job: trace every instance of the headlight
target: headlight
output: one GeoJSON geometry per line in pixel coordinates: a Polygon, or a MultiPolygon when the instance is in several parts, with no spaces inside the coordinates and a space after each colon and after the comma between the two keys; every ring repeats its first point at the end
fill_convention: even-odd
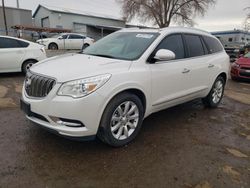
{"type": "Polygon", "coordinates": [[[83,97],[92,93],[105,84],[111,77],[111,75],[109,74],[104,74],[106,75],[101,75],[87,78],[76,80],[64,83],[59,89],[57,94],[61,96],[70,96],[74,98],[78,98],[83,97]]]}

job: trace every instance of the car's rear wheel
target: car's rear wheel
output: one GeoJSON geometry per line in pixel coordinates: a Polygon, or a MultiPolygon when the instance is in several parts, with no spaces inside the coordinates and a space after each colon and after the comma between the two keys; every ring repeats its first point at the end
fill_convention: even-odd
{"type": "Polygon", "coordinates": [[[28,60],[24,62],[22,66],[22,71],[25,75],[29,69],[38,61],[35,60],[28,60]]]}
{"type": "Polygon", "coordinates": [[[215,81],[212,88],[210,92],[207,96],[208,97],[206,97],[202,99],[203,103],[206,107],[216,108],[220,103],[223,97],[224,93],[225,82],[226,82],[223,77],[219,76],[215,81]]]}
{"type": "Polygon", "coordinates": [[[123,146],[131,142],[137,135],[140,129],[142,124],[144,112],[142,103],[140,99],[136,95],[129,93],[123,93],[113,98],[106,108],[103,114],[98,133],[98,138],[105,143],[114,147],[118,147],[123,146]]]}
{"type": "Polygon", "coordinates": [[[48,49],[51,50],[58,50],[58,45],[55,43],[51,43],[50,45],[49,43],[48,49]]]}

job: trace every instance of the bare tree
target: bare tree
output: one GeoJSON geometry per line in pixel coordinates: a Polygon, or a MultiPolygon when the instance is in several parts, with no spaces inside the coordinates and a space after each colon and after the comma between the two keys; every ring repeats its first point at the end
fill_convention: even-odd
{"type": "Polygon", "coordinates": [[[244,10],[248,11],[246,18],[244,22],[244,28],[246,31],[250,31],[250,7],[245,8],[244,10]]]}
{"type": "Polygon", "coordinates": [[[183,24],[188,25],[192,25],[194,24],[193,20],[194,16],[198,14],[203,16],[210,5],[215,4],[216,0],[116,0],[122,4],[124,17],[130,20],[136,16],[140,21],[144,22],[148,21],[152,21],[161,28],[164,27],[168,27],[172,21],[183,24]]]}

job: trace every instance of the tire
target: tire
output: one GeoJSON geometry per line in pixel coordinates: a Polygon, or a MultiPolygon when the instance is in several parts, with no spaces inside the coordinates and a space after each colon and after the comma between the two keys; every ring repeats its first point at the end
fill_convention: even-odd
{"type": "Polygon", "coordinates": [[[24,62],[22,66],[22,71],[25,75],[29,69],[36,63],[38,62],[34,60],[28,60],[24,62]]]}
{"type": "Polygon", "coordinates": [[[210,92],[206,97],[202,99],[202,101],[205,107],[214,108],[218,107],[222,99],[224,94],[225,82],[226,82],[223,77],[219,76],[215,81],[212,88],[210,92]]]}
{"type": "Polygon", "coordinates": [[[110,101],[105,110],[103,114],[97,136],[100,140],[109,145],[115,147],[120,147],[128,144],[135,139],[141,128],[144,114],[143,106],[141,101],[136,95],[126,92],[121,94],[120,94],[115,97],[110,101]]]}
{"type": "Polygon", "coordinates": [[[82,50],[83,50],[91,45],[88,44],[86,43],[82,46],[82,50]]]}
{"type": "Polygon", "coordinates": [[[49,43],[48,49],[51,50],[58,50],[58,45],[55,43],[51,43],[50,45],[49,43]]]}

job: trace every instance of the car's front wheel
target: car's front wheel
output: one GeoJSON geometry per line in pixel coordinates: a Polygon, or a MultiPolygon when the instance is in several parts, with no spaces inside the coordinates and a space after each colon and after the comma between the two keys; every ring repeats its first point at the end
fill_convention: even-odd
{"type": "Polygon", "coordinates": [[[115,96],[107,106],[103,114],[98,133],[98,138],[107,144],[114,147],[118,147],[123,146],[131,142],[137,135],[141,127],[143,119],[144,113],[143,106],[141,101],[136,95],[129,93],[122,93],[122,94],[115,96]]]}
{"type": "Polygon", "coordinates": [[[55,43],[51,43],[50,45],[49,43],[48,49],[51,50],[58,50],[58,45],[55,43]]]}
{"type": "Polygon", "coordinates": [[[207,96],[208,97],[206,97],[202,99],[203,103],[206,107],[216,108],[220,103],[222,99],[224,94],[225,82],[226,82],[223,77],[219,76],[215,81],[212,88],[210,92],[207,96]]]}

